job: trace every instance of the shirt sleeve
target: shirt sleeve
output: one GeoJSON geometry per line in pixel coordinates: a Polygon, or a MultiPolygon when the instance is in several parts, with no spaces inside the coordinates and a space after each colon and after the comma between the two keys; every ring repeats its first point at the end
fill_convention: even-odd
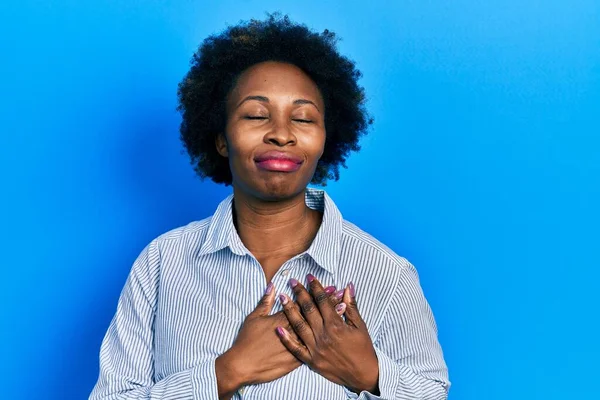
{"type": "Polygon", "coordinates": [[[379,366],[379,395],[377,396],[366,391],[356,394],[346,389],[349,398],[363,400],[381,399],[398,400],[447,400],[450,384],[447,367],[444,360],[442,350],[437,338],[437,328],[432,311],[421,289],[417,272],[413,265],[406,261],[406,266],[402,268],[399,283],[390,299],[388,311],[383,323],[381,332],[374,344],[379,366]]]}
{"type": "Polygon", "coordinates": [[[117,310],[102,342],[100,352],[100,371],[98,380],[90,395],[89,400],[154,399],[180,399],[199,400],[218,399],[217,383],[215,369],[215,359],[208,360],[201,364],[189,369],[177,372],[158,381],[154,380],[153,324],[156,308],[160,266],[160,256],[158,246],[155,239],[144,248],[134,263],[118,301],[117,310]]]}

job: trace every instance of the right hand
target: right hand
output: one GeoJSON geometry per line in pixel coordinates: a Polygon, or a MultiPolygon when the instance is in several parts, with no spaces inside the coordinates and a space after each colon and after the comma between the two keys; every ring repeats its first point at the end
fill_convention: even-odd
{"type": "MultiPolygon", "coordinates": [[[[215,364],[220,398],[230,398],[240,387],[244,386],[272,381],[291,372],[302,364],[297,358],[288,351],[276,334],[276,327],[281,326],[286,328],[289,332],[293,332],[285,314],[281,311],[269,316],[275,301],[275,288],[271,285],[254,311],[247,316],[232,347],[218,358],[215,364]]],[[[340,291],[335,292],[335,288],[328,288],[330,292],[330,300],[335,306],[341,302],[340,291]]],[[[343,314],[343,310],[339,310],[339,315],[343,314]]]]}

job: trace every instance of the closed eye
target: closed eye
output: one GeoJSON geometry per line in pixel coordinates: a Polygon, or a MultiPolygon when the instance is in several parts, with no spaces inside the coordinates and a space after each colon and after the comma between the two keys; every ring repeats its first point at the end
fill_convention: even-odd
{"type": "Polygon", "coordinates": [[[244,116],[244,119],[253,120],[263,120],[267,119],[267,117],[259,116],[244,116]]]}
{"type": "Polygon", "coordinates": [[[302,119],[293,119],[293,121],[304,123],[311,123],[314,121],[302,119]]]}

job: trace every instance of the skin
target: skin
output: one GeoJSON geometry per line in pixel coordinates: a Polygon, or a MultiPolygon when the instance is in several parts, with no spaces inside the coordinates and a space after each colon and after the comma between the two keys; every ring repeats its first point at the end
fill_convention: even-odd
{"type": "MultiPolygon", "coordinates": [[[[309,248],[321,224],[323,214],[305,205],[305,190],[314,173],[325,146],[324,102],[317,86],[301,69],[289,64],[270,61],[254,65],[242,73],[227,98],[227,122],[225,131],[218,136],[215,144],[220,155],[229,159],[234,195],[234,222],[241,240],[263,267],[266,286],[284,262],[309,248]],[[257,155],[270,150],[284,151],[303,159],[300,168],[293,172],[278,172],[261,170],[255,161],[257,155]]],[[[349,332],[335,341],[339,346],[337,350],[332,347],[324,356],[330,356],[337,351],[348,353],[337,371],[334,365],[327,366],[318,358],[300,358],[297,349],[308,329],[297,336],[288,318],[297,318],[304,306],[295,305],[297,313],[292,312],[293,301],[287,303],[287,311],[269,315],[275,300],[275,289],[267,290],[259,305],[246,319],[232,347],[217,359],[215,366],[220,399],[229,399],[240,387],[274,380],[290,372],[305,362],[317,372],[336,383],[350,384],[350,388],[373,388],[372,371],[378,371],[377,359],[369,336],[365,329],[355,330],[352,337],[349,332]],[[366,348],[359,350],[345,339],[359,340],[366,348]],[[279,338],[275,332],[278,327],[288,333],[279,338]],[[360,379],[352,381],[347,375],[357,372],[360,379]],[[295,354],[288,349],[293,346],[295,354]]],[[[335,311],[335,306],[340,303],[345,291],[318,290],[319,302],[326,302],[330,306],[317,317],[324,321],[334,319],[339,323],[345,323],[340,316],[354,300],[347,294],[347,302],[335,311]]],[[[314,293],[298,291],[298,300],[305,304],[314,293]]],[[[310,324],[310,329],[318,329],[317,325],[310,324]]],[[[306,346],[307,352],[315,348],[306,346]]],[[[334,326],[334,322],[324,324],[334,326]]]]}
{"type": "Polygon", "coordinates": [[[288,64],[265,62],[253,66],[242,74],[227,100],[228,117],[225,134],[218,136],[216,145],[220,154],[228,158],[233,180],[235,223],[241,240],[262,265],[265,272],[266,282],[270,281],[283,262],[308,248],[316,235],[322,219],[322,214],[307,207],[304,201],[305,188],[312,178],[319,159],[323,153],[325,141],[324,104],[316,84],[298,68],[288,64]],[[292,173],[264,171],[258,168],[254,160],[257,154],[270,150],[278,150],[290,152],[304,160],[300,169],[292,173]],[[248,99],[249,96],[262,96],[269,101],[248,99]]]}
{"type": "Polygon", "coordinates": [[[286,348],[300,360],[313,370],[332,382],[348,387],[357,394],[365,390],[378,395],[378,360],[365,324],[358,311],[354,291],[354,287],[351,283],[344,291],[343,304],[345,304],[345,320],[338,317],[335,306],[328,300],[328,296],[321,284],[313,275],[307,275],[310,288],[310,294],[299,281],[292,284],[294,294],[298,300],[296,304],[288,299],[283,300],[285,314],[293,330],[278,327],[278,333],[286,348]]]}
{"type": "MultiPolygon", "coordinates": [[[[275,302],[275,288],[271,292],[265,294],[256,308],[246,319],[231,349],[216,359],[215,365],[219,397],[221,399],[230,399],[237,390],[244,386],[272,381],[287,374],[300,366],[302,362],[293,355],[277,337],[276,328],[282,326],[293,332],[287,317],[283,311],[270,315],[269,314],[275,302]]],[[[340,303],[343,294],[343,290],[336,292],[334,287],[328,287],[332,289],[328,298],[333,307],[340,303]]],[[[345,309],[345,306],[337,313],[339,320],[345,309]]],[[[293,338],[299,340],[295,333],[290,333],[293,338]]]]}

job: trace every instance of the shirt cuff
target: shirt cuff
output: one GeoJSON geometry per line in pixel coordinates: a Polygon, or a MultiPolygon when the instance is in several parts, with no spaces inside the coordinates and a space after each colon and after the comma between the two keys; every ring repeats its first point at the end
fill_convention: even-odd
{"type": "Polygon", "coordinates": [[[193,391],[193,400],[213,400],[218,399],[218,390],[215,365],[216,358],[207,361],[191,369],[190,373],[193,391]]]}
{"type": "Polygon", "coordinates": [[[396,393],[400,380],[400,370],[398,365],[387,355],[376,347],[374,347],[378,360],[379,373],[378,386],[380,394],[379,396],[373,394],[367,391],[363,391],[359,394],[357,394],[344,387],[346,394],[349,399],[368,400],[373,400],[396,399],[396,393]]]}

